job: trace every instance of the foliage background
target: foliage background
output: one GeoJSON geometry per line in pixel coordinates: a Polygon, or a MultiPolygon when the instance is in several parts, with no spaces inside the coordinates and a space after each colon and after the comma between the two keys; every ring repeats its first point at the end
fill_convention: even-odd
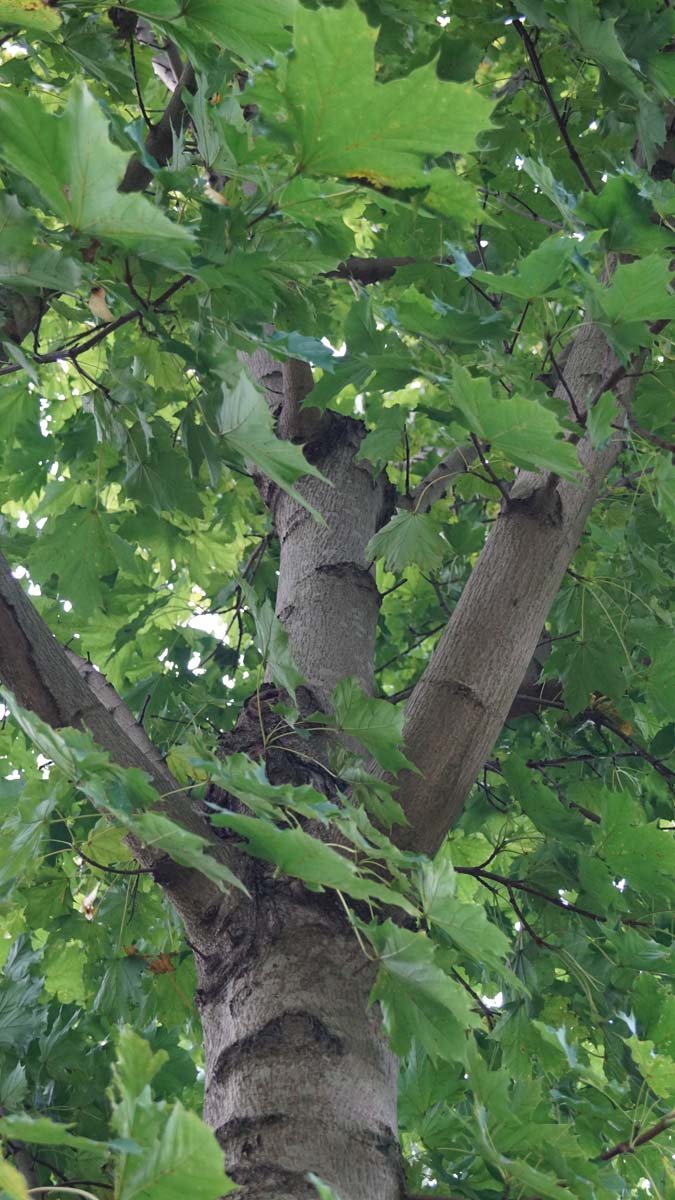
{"type": "MultiPolygon", "coordinates": [[[[435,865],[405,861],[374,832],[358,789],[342,820],[362,855],[362,873],[334,885],[377,904],[368,852],[396,873],[393,888],[416,917],[408,930],[381,919],[360,932],[383,964],[377,990],[402,1067],[401,1122],[412,1190],[471,1198],[675,1196],[670,1124],[675,1106],[673,755],[675,747],[675,644],[672,637],[673,367],[667,320],[674,314],[669,269],[675,196],[669,163],[660,160],[674,78],[673,13],[668,4],[545,0],[522,4],[376,0],[342,6],[154,0],[127,5],[192,60],[197,77],[189,127],[162,168],[148,158],[137,92],[154,119],[166,107],[166,88],[152,71],[153,46],[130,46],[117,21],[97,3],[37,7],[1,0],[0,301],[5,315],[0,418],[0,517],[3,548],[57,637],[97,664],[143,723],[181,784],[197,788],[218,769],[211,755],[265,672],[292,689],[293,667],[273,612],[278,552],[246,462],[290,488],[308,468],[298,447],[276,441],[269,412],[238,357],[259,347],[312,361],[317,381],[311,403],[362,416],[370,429],[360,454],[388,472],[403,499],[399,514],[372,543],[382,601],[375,677],[388,711],[347,693],[337,726],[376,726],[382,765],[395,768],[402,704],[463,588],[516,467],[575,472],[574,423],[549,386],[584,309],[601,324],[625,371],[640,371],[623,450],[550,615],[546,677],[563,681],[565,700],[508,725],[435,865]],[[473,436],[491,448],[427,514],[404,499],[438,459],[473,436]],[[351,258],[410,259],[371,289],[339,266],[351,258]],[[132,153],[153,172],[147,195],[117,192],[132,153]],[[21,305],[40,314],[34,338],[12,337],[21,305]],[[606,287],[609,255],[621,260],[606,287]]],[[[167,1197],[188,1178],[195,1196],[224,1192],[218,1156],[199,1120],[202,1060],[191,954],[159,889],[135,868],[122,837],[148,797],[121,772],[113,825],[100,815],[111,768],[74,734],[46,744],[38,722],[7,720],[2,733],[0,1100],[6,1144],[35,1143],[39,1178],[112,1182],[119,1196],[167,1197]],[[26,1125],[24,1117],[70,1123],[73,1133],[26,1125]]],[[[275,840],[275,821],[291,833],[313,798],[277,794],[266,810],[260,770],[236,763],[257,824],[250,846],[315,885],[333,868],[305,843],[275,840]]],[[[596,446],[614,433],[602,379],[588,421],[596,446]]],[[[9,1156],[2,1169],[7,1195],[23,1195],[9,1156]]],[[[392,817],[385,792],[376,816],[392,817]]]]}

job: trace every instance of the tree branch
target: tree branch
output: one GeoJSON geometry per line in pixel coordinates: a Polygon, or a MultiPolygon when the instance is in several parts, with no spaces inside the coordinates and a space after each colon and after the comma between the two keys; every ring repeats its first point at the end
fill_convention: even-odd
{"type": "MultiPolygon", "coordinates": [[[[160,166],[164,166],[171,156],[173,148],[174,135],[181,132],[187,119],[187,114],[184,103],[184,90],[193,93],[197,85],[192,65],[188,62],[183,69],[179,81],[159,122],[151,128],[146,141],[146,150],[160,166]]],[[[125,193],[143,191],[153,178],[152,171],[135,156],[130,159],[119,191],[125,193]]]]}
{"type": "MultiPolygon", "coordinates": [[[[115,762],[124,767],[136,767],[147,773],[163,800],[162,811],[189,831],[211,840],[221,855],[224,851],[223,844],[192,806],[189,798],[166,766],[161,755],[103,675],[85,660],[60,645],[13,575],[4,557],[0,554],[0,678],[13,693],[20,705],[34,712],[54,728],[73,727],[88,730],[100,746],[109,752],[115,762]]],[[[216,886],[194,872],[174,864],[168,878],[163,875],[163,885],[188,926],[206,905],[217,903],[223,898],[216,886]]],[[[141,866],[153,869],[167,864],[165,853],[133,843],[134,852],[141,866]]]]}
{"type": "MultiPolygon", "coordinates": [[[[93,333],[86,330],[76,337],[85,339],[68,348],[65,344],[53,351],[35,356],[33,361],[39,364],[47,364],[63,360],[76,361],[78,357],[93,348],[119,329],[132,321],[141,319],[149,309],[159,312],[165,303],[178,291],[192,281],[192,276],[186,274],[182,276],[166,289],[159,297],[144,308],[140,307],[129,311],[113,321],[102,326],[93,333]]],[[[19,363],[0,367],[0,376],[12,374],[24,368],[19,363]]]]}
{"type": "Polygon", "coordinates": [[[664,1116],[652,1126],[635,1136],[630,1138],[607,1150],[598,1156],[598,1161],[610,1161],[619,1156],[632,1153],[672,1126],[675,1121],[675,1109],[664,1116]]]}
{"type": "MultiPolygon", "coordinates": [[[[509,503],[499,517],[430,662],[408,701],[405,729],[406,752],[420,773],[402,772],[398,796],[410,824],[400,835],[402,846],[434,853],[462,808],[466,796],[506,720],[558,588],[579,543],[588,516],[606,476],[621,451],[619,440],[596,451],[586,436],[578,444],[584,474],[574,483],[521,471],[510,491],[509,503]]],[[[587,322],[576,336],[566,367],[567,384],[579,398],[589,393],[589,382],[609,376],[616,364],[601,329],[587,322]]],[[[615,386],[628,396],[635,381],[623,379],[615,386]]],[[[557,395],[564,399],[564,389],[558,387],[557,395]]]]}
{"type": "Polygon", "coordinates": [[[522,41],[533,68],[535,76],[543,91],[550,110],[569,155],[585,185],[595,195],[596,190],[576,149],[570,138],[566,125],[561,116],[544,73],[533,42],[527,30],[520,19],[514,19],[513,26],[522,41]]]}

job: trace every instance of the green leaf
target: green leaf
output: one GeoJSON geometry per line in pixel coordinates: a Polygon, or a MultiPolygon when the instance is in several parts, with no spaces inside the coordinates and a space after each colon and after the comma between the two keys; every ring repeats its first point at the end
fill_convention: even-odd
{"type": "MultiPolygon", "coordinates": [[[[614,273],[610,287],[597,290],[596,297],[607,317],[613,322],[644,322],[675,317],[675,296],[670,289],[671,274],[667,261],[656,255],[652,254],[634,262],[619,265],[614,273]]],[[[645,329],[645,341],[648,334],[645,329]]]]}
{"type": "Polygon", "coordinates": [[[617,401],[612,392],[604,392],[589,410],[587,414],[587,427],[592,446],[596,449],[606,444],[612,436],[613,431],[612,427],[617,418],[617,401]]]}
{"type": "Polygon", "coordinates": [[[22,1063],[17,1063],[13,1070],[0,1076],[0,1104],[5,1112],[18,1107],[28,1091],[28,1082],[26,1076],[26,1069],[22,1063]]]}
{"type": "Polygon", "coordinates": [[[219,812],[212,815],[212,823],[217,826],[226,826],[247,839],[247,852],[253,856],[275,864],[282,872],[303,880],[314,887],[330,887],[361,896],[364,888],[351,861],[323,842],[300,829],[280,828],[270,821],[229,812],[219,812]]]}
{"type": "Polygon", "coordinates": [[[0,1134],[11,1140],[16,1140],[32,1145],[66,1146],[95,1153],[102,1157],[107,1157],[109,1152],[109,1144],[73,1134],[70,1125],[58,1123],[45,1116],[35,1117],[19,1114],[14,1114],[0,1118],[0,1134]]]}
{"type": "Polygon", "coordinates": [[[48,994],[57,998],[64,1004],[74,1003],[83,1008],[87,999],[83,976],[87,960],[85,945],[80,941],[72,939],[65,944],[53,945],[45,957],[45,989],[48,994]]]}
{"type": "Polygon", "coordinates": [[[0,1157],[0,1187],[3,1197],[7,1196],[11,1200],[29,1200],[28,1186],[24,1177],[7,1159],[0,1157]]]}
{"type": "Polygon", "coordinates": [[[366,549],[367,558],[384,558],[386,569],[397,574],[413,563],[428,571],[432,571],[439,567],[448,549],[440,535],[431,514],[407,510],[398,513],[380,530],[371,538],[366,549]]]}
{"type": "Polygon", "coordinates": [[[478,1021],[470,1009],[467,993],[444,972],[435,960],[436,948],[424,933],[401,929],[389,920],[377,926],[369,925],[367,932],[378,957],[380,969],[370,1000],[378,1000],[382,1008],[386,1027],[394,1049],[399,1054],[407,1053],[414,1038],[418,1039],[432,1058],[462,1061],[466,1050],[466,1031],[478,1021]]]}
{"type": "Polygon", "coordinates": [[[623,694],[625,686],[620,666],[612,656],[607,654],[606,646],[590,641],[581,641],[561,671],[567,710],[573,715],[588,707],[593,692],[618,698],[623,694]]]}
{"type": "Polygon", "coordinates": [[[113,1074],[115,1096],[113,1124],[124,1139],[134,1138],[143,1154],[123,1154],[118,1162],[116,1194],[122,1200],[182,1200],[187,1193],[196,1200],[214,1200],[231,1192],[235,1186],[224,1173],[222,1152],[213,1132],[195,1113],[187,1112],[178,1101],[168,1109],[165,1101],[154,1101],[149,1087],[169,1057],[164,1050],[153,1054],[148,1043],[126,1026],[120,1033],[117,1062],[113,1074]]]}
{"type": "Polygon", "coordinates": [[[300,170],[314,174],[364,178],[377,187],[425,187],[423,172],[425,160],[452,151],[461,155],[473,149],[478,135],[489,126],[492,104],[470,85],[439,81],[434,66],[430,64],[387,84],[375,83],[374,44],[377,36],[352,0],[342,8],[296,9],[295,54],[289,65],[283,93],[289,110],[289,123],[283,127],[284,136],[295,140],[300,170]]]}
{"type": "Polygon", "coordinates": [[[568,0],[565,9],[565,18],[580,44],[591,60],[597,62],[625,89],[638,94],[642,93],[642,85],[638,76],[637,64],[629,60],[616,32],[617,18],[600,19],[594,8],[584,0],[568,0]]]}
{"type": "Polygon", "coordinates": [[[376,467],[380,467],[387,463],[401,446],[402,434],[406,413],[398,407],[384,410],[378,420],[376,427],[367,433],[360,446],[356,457],[357,461],[368,460],[376,467]]]}
{"type": "Polygon", "coordinates": [[[58,790],[41,781],[32,780],[24,786],[18,803],[3,824],[1,829],[3,852],[0,862],[0,889],[10,886],[33,869],[47,834],[50,818],[59,800],[58,790]]]}
{"type": "Polygon", "coordinates": [[[540,245],[517,264],[517,271],[509,275],[494,275],[482,270],[475,270],[472,277],[482,283],[490,290],[509,294],[526,301],[539,297],[560,287],[564,280],[564,273],[575,251],[575,242],[569,235],[558,234],[544,240],[540,245]]]}
{"type": "Polygon", "coordinates": [[[340,681],[331,695],[333,717],[325,719],[338,730],[354,738],[371,753],[386,770],[393,772],[412,765],[399,748],[403,739],[404,712],[402,706],[396,706],[385,700],[374,699],[364,694],[356,680],[350,677],[340,681]]]}
{"type": "Polygon", "coordinates": [[[215,41],[221,47],[250,62],[257,62],[273,49],[285,52],[290,42],[288,27],[293,19],[293,0],[257,0],[253,6],[245,0],[162,0],[130,0],[128,8],[153,20],[181,45],[200,45],[202,37],[215,41]]]}
{"type": "Polygon", "coordinates": [[[81,276],[81,267],[62,249],[57,249],[41,243],[44,237],[39,230],[38,224],[18,203],[16,197],[0,192],[0,283],[19,291],[49,288],[65,293],[77,291],[81,276]]]}
{"type": "Polygon", "coordinates": [[[4,88],[0,91],[0,119],[3,131],[0,159],[38,188],[56,216],[80,234],[112,241],[137,253],[180,268],[188,264],[186,252],[191,246],[191,235],[167,217],[141,195],[121,195],[118,190],[129,156],[109,141],[107,121],[93,96],[83,83],[73,87],[68,103],[61,116],[52,115],[38,99],[4,88]]]}
{"type": "Polygon", "coordinates": [[[311,475],[319,479],[324,478],[318,470],[306,460],[299,446],[276,437],[270,412],[265,398],[242,368],[233,386],[222,384],[222,399],[218,406],[216,417],[218,431],[232,448],[250,460],[302,505],[308,509],[319,523],[325,523],[319,512],[304,499],[300,491],[293,486],[302,476],[311,475]]]}
{"type": "Polygon", "coordinates": [[[119,1095],[117,1106],[116,1125],[118,1132],[124,1136],[130,1136],[132,1127],[129,1118],[133,1110],[133,1103],[141,1097],[169,1056],[163,1051],[153,1053],[147,1041],[138,1035],[130,1027],[126,1026],[121,1029],[119,1036],[116,1061],[113,1070],[113,1083],[119,1095]]]}
{"type": "Polygon", "coordinates": [[[655,468],[656,500],[659,509],[670,523],[675,525],[675,466],[667,455],[660,455],[655,468]]]}
{"type": "Polygon", "coordinates": [[[233,886],[248,894],[246,887],[228,867],[214,856],[208,840],[190,832],[161,813],[145,812],[128,819],[128,828],[145,844],[163,850],[175,862],[199,872],[223,888],[233,886]]]}
{"type": "Polygon", "coordinates": [[[121,1200],[183,1200],[187,1193],[196,1200],[215,1200],[236,1190],[236,1185],[225,1175],[223,1167],[223,1154],[213,1131],[194,1113],[186,1111],[180,1103],[176,1103],[165,1122],[159,1137],[155,1138],[138,1166],[136,1159],[129,1158],[118,1194],[121,1200]]]}
{"type": "Polygon", "coordinates": [[[36,4],[34,0],[0,0],[0,29],[9,26],[18,26],[23,29],[33,30],[44,33],[53,33],[57,31],[61,23],[60,15],[54,8],[45,4],[36,4]]]}
{"type": "Polygon", "coordinates": [[[87,509],[74,506],[65,513],[49,518],[37,544],[32,563],[33,578],[38,582],[46,583],[53,574],[59,578],[61,596],[70,601],[76,611],[90,611],[100,604],[106,586],[103,581],[118,570],[118,552],[125,544],[121,539],[111,534],[108,515],[95,508],[87,509]]]}
{"type": "Polygon", "coordinates": [[[256,646],[274,681],[289,692],[295,701],[296,688],[304,682],[304,678],[295,665],[289,645],[288,634],[275,614],[269,598],[258,604],[253,589],[246,584],[241,587],[247,604],[252,610],[256,626],[256,646]]]}
{"type": "Polygon", "coordinates": [[[580,466],[575,446],[560,440],[558,436],[563,432],[555,415],[536,402],[517,395],[493,397],[488,379],[473,379],[464,367],[457,366],[454,372],[452,402],[463,414],[470,430],[491,446],[492,450],[501,452],[517,466],[532,470],[550,470],[570,480],[575,478],[580,466]]]}
{"type": "Polygon", "coordinates": [[[652,205],[638,190],[637,185],[625,176],[610,176],[597,196],[585,192],[577,207],[577,214],[594,228],[605,231],[607,244],[610,250],[638,255],[647,255],[653,251],[665,249],[671,240],[669,233],[651,221],[652,205]]]}

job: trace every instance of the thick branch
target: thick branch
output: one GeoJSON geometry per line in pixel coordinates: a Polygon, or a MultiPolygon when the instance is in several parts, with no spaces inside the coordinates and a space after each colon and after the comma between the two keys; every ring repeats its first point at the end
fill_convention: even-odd
{"type": "MultiPolygon", "coordinates": [[[[151,128],[146,141],[146,150],[160,166],[165,165],[171,156],[175,135],[180,133],[187,119],[187,115],[184,103],[184,91],[193,92],[196,86],[195,74],[189,62],[184,68],[178,83],[159,122],[151,128]]],[[[129,163],[119,190],[124,193],[143,191],[152,179],[152,171],[134,156],[129,163]]]]}
{"type": "Polygon", "coordinates": [[[391,513],[392,490],[383,473],[374,477],[368,462],[355,460],[365,431],[362,423],[336,413],[298,406],[312,386],[311,367],[301,362],[279,363],[262,349],[243,357],[256,380],[265,387],[268,403],[275,416],[279,433],[287,437],[303,433],[303,422],[311,439],[305,444],[305,453],[328,482],[308,476],[297,482],[298,491],[324,516],[325,528],[293,498],[253,470],[254,479],[272,515],[279,540],[280,554],[276,610],[288,633],[295,661],[320,704],[327,707],[330,693],[341,678],[354,675],[368,693],[374,690],[373,666],[379,599],[367,547],[370,538],[391,513]]]}
{"type": "MultiPolygon", "coordinates": [[[[598,452],[586,437],[578,444],[583,469],[576,484],[521,471],[428,667],[408,701],[405,730],[407,752],[421,774],[403,773],[398,796],[410,824],[400,837],[403,845],[433,853],[460,812],[468,792],[504,724],[563,577],[579,543],[588,516],[605,478],[620,452],[621,438],[617,439],[598,452]]],[[[609,378],[615,364],[603,333],[592,324],[584,325],[577,336],[566,367],[567,382],[579,399],[593,391],[598,379],[609,378]]],[[[624,398],[629,397],[635,381],[624,379],[616,383],[624,398]]]]}
{"type": "MultiPolygon", "coordinates": [[[[124,767],[135,767],[147,772],[160,795],[165,796],[163,811],[191,832],[208,838],[210,829],[197,813],[143,730],[103,676],[88,663],[59,644],[13,575],[4,557],[0,554],[0,678],[22,706],[34,712],[54,728],[70,726],[87,729],[101,747],[107,750],[115,762],[124,767]]],[[[186,922],[207,904],[217,902],[221,894],[203,878],[174,864],[166,884],[166,890],[186,922]]],[[[166,855],[155,850],[134,845],[134,851],[141,865],[153,869],[166,863],[166,855]]]]}

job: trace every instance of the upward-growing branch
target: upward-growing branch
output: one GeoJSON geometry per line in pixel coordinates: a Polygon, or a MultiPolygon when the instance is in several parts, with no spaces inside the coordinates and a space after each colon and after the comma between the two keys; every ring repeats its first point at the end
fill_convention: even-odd
{"type": "MultiPolygon", "coordinates": [[[[578,446],[583,469],[577,484],[521,471],[517,479],[430,662],[408,701],[405,729],[406,751],[420,773],[403,772],[398,798],[410,823],[399,840],[407,846],[433,854],[461,811],[466,796],[502,728],[564,574],[578,546],[587,519],[605,478],[620,452],[622,439],[619,433],[604,449],[594,450],[587,435],[578,446]]],[[[598,379],[608,378],[616,365],[602,330],[587,322],[577,336],[566,364],[566,381],[580,403],[595,387],[598,379]]],[[[615,393],[623,405],[629,401],[636,380],[624,378],[617,382],[615,393]]]]}
{"type": "MultiPolygon", "coordinates": [[[[0,677],[22,706],[34,712],[54,728],[70,726],[87,729],[119,766],[139,768],[148,774],[160,794],[165,797],[163,811],[189,831],[217,842],[208,826],[192,808],[190,801],[139,724],[100,673],[59,644],[13,575],[5,558],[0,554],[0,677]]],[[[209,904],[216,903],[221,895],[205,878],[174,864],[169,873],[163,872],[163,884],[187,924],[209,904]]],[[[166,863],[166,854],[135,844],[134,849],[140,864],[153,869],[166,863]]]]}

